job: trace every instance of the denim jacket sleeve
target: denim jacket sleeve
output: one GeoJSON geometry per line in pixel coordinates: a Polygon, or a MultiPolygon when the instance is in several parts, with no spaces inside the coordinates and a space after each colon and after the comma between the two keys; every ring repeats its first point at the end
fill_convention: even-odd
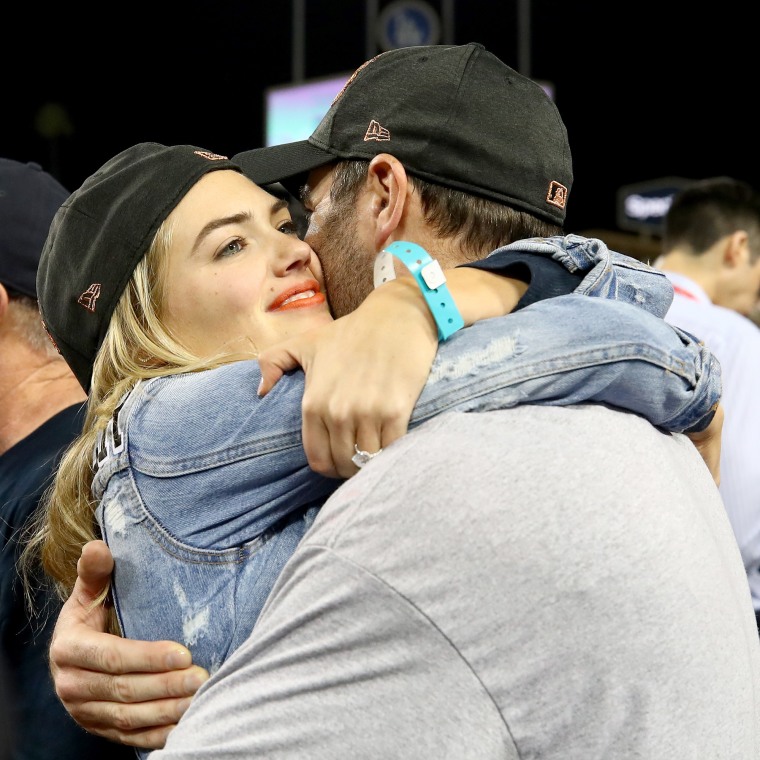
{"type": "Polygon", "coordinates": [[[508,316],[482,321],[457,333],[440,346],[428,382],[415,407],[412,426],[444,410],[479,411],[531,403],[563,405],[595,400],[641,414],[654,424],[674,432],[700,428],[700,423],[709,419],[721,396],[721,365],[699,340],[650,313],[625,302],[603,298],[589,298],[576,293],[540,301],[508,316]]]}
{"type": "Polygon", "coordinates": [[[664,317],[672,303],[673,295],[672,285],[665,274],[636,259],[609,249],[603,241],[574,234],[563,236],[524,239],[494,250],[485,261],[496,259],[510,253],[529,253],[549,257],[566,268],[570,272],[584,275],[574,292],[581,294],[632,303],[659,317],[664,317]]]}
{"type": "MultiPolygon", "coordinates": [[[[428,381],[414,409],[411,427],[438,413],[451,410],[474,412],[531,403],[562,405],[595,400],[639,413],[656,425],[677,432],[693,426],[709,413],[720,398],[720,366],[697,340],[647,312],[618,301],[571,294],[541,301],[511,315],[474,324],[441,344],[428,381]]],[[[292,511],[325,498],[339,483],[309,470],[300,436],[303,372],[288,373],[263,400],[255,395],[260,377],[257,361],[244,361],[205,372],[156,379],[146,383],[128,428],[131,469],[145,500],[160,506],[164,526],[179,538],[191,531],[202,544],[201,534],[211,531],[218,540],[222,523],[225,543],[260,534],[292,511]],[[205,517],[187,514],[186,505],[200,498],[214,499],[222,492],[226,497],[205,517]],[[174,481],[166,494],[166,478],[174,481]]],[[[98,478],[108,476],[106,464],[98,478]]]]}

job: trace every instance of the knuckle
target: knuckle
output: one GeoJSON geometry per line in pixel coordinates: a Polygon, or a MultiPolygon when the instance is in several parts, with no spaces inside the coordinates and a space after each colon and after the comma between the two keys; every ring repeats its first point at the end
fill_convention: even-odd
{"type": "Polygon", "coordinates": [[[110,678],[110,686],[109,690],[114,696],[118,702],[127,703],[135,701],[135,694],[132,682],[129,677],[123,678],[119,676],[114,676],[110,678]]]}
{"type": "Polygon", "coordinates": [[[118,733],[123,736],[126,736],[136,728],[135,722],[131,714],[122,707],[116,707],[110,711],[110,720],[109,722],[118,733]]]}
{"type": "Polygon", "coordinates": [[[310,468],[319,474],[326,475],[331,471],[332,465],[331,460],[321,457],[313,457],[309,459],[310,468]]]}
{"type": "Polygon", "coordinates": [[[62,667],[65,662],[66,646],[61,641],[59,637],[55,636],[52,639],[49,649],[49,660],[51,672],[54,673],[62,667]]]}
{"type": "Polygon", "coordinates": [[[124,671],[125,669],[120,650],[116,647],[109,646],[107,647],[93,647],[91,660],[92,659],[96,662],[98,670],[107,673],[116,674],[124,671]]]}
{"type": "Polygon", "coordinates": [[[80,691],[77,687],[77,683],[76,679],[70,676],[64,671],[60,671],[54,680],[54,688],[58,697],[68,709],[70,705],[74,705],[80,698],[80,691]]]}

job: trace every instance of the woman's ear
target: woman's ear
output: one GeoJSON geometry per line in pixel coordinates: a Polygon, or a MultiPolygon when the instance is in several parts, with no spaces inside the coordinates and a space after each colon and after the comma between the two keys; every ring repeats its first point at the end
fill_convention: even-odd
{"type": "Polygon", "coordinates": [[[370,206],[375,222],[375,230],[374,243],[377,250],[381,249],[392,236],[402,227],[409,198],[410,187],[406,171],[401,163],[394,157],[389,154],[379,154],[373,158],[369,165],[367,186],[371,196],[370,206]]]}

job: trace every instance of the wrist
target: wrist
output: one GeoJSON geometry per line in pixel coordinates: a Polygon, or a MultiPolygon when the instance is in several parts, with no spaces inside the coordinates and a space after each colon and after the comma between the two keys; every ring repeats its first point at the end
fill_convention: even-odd
{"type": "Polygon", "coordinates": [[[437,346],[438,342],[438,329],[434,318],[414,278],[409,274],[403,273],[396,278],[375,289],[358,309],[372,314],[372,319],[388,323],[391,319],[397,324],[399,329],[406,331],[410,328],[417,327],[437,346]]]}
{"type": "Polygon", "coordinates": [[[443,341],[447,339],[455,332],[464,327],[464,321],[446,284],[446,278],[438,262],[431,257],[425,249],[414,243],[406,241],[396,241],[376,255],[374,270],[375,287],[396,279],[394,259],[400,260],[414,279],[426,303],[437,326],[438,340],[443,341]]]}

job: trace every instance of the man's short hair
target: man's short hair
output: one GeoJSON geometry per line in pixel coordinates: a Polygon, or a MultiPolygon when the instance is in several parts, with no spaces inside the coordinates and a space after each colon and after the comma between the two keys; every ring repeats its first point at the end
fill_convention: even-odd
{"type": "Polygon", "coordinates": [[[663,251],[667,253],[676,248],[680,248],[700,256],[722,238],[742,229],[748,233],[752,260],[760,258],[760,195],[748,183],[728,177],[714,177],[695,182],[682,190],[675,196],[665,218],[663,237],[663,251]]]}
{"type": "MultiPolygon", "coordinates": [[[[498,202],[418,178],[410,174],[409,179],[414,188],[419,192],[425,220],[442,236],[456,236],[461,244],[461,251],[470,262],[482,258],[484,251],[492,251],[517,240],[532,237],[546,237],[563,233],[561,226],[543,220],[528,212],[519,210],[498,202]]],[[[352,204],[367,175],[369,160],[348,160],[336,163],[331,189],[332,202],[352,204]]]]}
{"type": "Polygon", "coordinates": [[[9,293],[10,297],[7,314],[7,324],[10,330],[14,333],[35,352],[52,359],[62,359],[47,335],[39,313],[38,304],[36,300],[28,296],[9,293]]]}

